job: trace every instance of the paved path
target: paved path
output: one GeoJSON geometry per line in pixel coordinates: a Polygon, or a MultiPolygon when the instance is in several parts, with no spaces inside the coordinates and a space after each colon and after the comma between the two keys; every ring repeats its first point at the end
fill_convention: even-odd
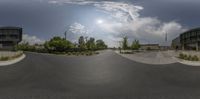
{"type": "Polygon", "coordinates": [[[166,64],[170,64],[178,62],[177,59],[173,58],[177,56],[177,53],[173,51],[152,51],[142,52],[131,54],[119,54],[119,52],[117,51],[115,52],[122,56],[131,60],[136,61],[142,63],[148,64],[159,65],[166,64]]]}
{"type": "Polygon", "coordinates": [[[20,62],[14,65],[4,67],[0,67],[0,99],[200,99],[200,67],[194,67],[183,65],[178,63],[167,65],[157,66],[159,65],[148,65],[135,62],[127,59],[119,55],[112,51],[107,51],[97,56],[81,57],[69,57],[61,56],[45,55],[29,53],[26,54],[26,58],[20,62]]]}

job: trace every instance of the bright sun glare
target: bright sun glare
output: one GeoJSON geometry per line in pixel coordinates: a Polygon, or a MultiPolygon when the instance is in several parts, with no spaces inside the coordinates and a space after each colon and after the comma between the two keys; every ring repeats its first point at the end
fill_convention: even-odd
{"type": "Polygon", "coordinates": [[[103,20],[99,19],[97,20],[97,24],[102,24],[103,22],[103,20]]]}

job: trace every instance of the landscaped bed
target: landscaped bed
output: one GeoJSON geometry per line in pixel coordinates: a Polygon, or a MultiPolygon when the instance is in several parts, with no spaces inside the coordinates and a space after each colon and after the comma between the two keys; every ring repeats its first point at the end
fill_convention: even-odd
{"type": "Polygon", "coordinates": [[[15,59],[20,57],[24,54],[23,53],[22,51],[14,52],[7,52],[3,51],[5,52],[0,52],[0,61],[6,61],[15,59]]]}
{"type": "Polygon", "coordinates": [[[198,56],[196,55],[190,55],[182,53],[180,53],[178,57],[179,58],[184,60],[193,61],[199,61],[200,60],[198,56]]]}

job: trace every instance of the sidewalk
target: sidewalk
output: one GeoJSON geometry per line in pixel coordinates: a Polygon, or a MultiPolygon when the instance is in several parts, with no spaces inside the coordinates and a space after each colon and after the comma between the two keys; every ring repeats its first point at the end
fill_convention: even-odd
{"type": "Polygon", "coordinates": [[[173,51],[162,51],[154,52],[156,51],[152,52],[148,51],[149,52],[141,52],[133,54],[119,54],[119,52],[117,52],[118,54],[124,57],[137,62],[148,64],[160,65],[165,64],[169,64],[176,63],[177,61],[177,60],[173,58],[175,54],[173,51]]]}

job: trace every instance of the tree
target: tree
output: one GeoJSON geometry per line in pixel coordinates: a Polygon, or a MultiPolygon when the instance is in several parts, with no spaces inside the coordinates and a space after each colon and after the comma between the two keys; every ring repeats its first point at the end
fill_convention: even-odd
{"type": "Polygon", "coordinates": [[[141,47],[140,46],[139,40],[135,40],[132,42],[131,49],[133,50],[137,50],[141,47]]]}
{"type": "Polygon", "coordinates": [[[73,48],[73,44],[69,41],[64,39],[65,38],[58,37],[54,37],[49,41],[44,43],[46,44],[44,44],[45,48],[47,48],[49,50],[59,52],[63,52],[69,49],[73,48]]]}
{"type": "Polygon", "coordinates": [[[77,46],[82,50],[84,50],[86,45],[85,46],[85,41],[83,36],[81,36],[78,41],[79,45],[77,46]]]}
{"type": "Polygon", "coordinates": [[[96,47],[95,43],[95,39],[94,38],[90,38],[87,42],[86,45],[88,50],[94,50],[96,47]]]}
{"type": "Polygon", "coordinates": [[[107,47],[107,46],[104,42],[103,40],[97,40],[96,43],[96,48],[102,50],[102,49],[106,49],[107,47]]]}
{"type": "Polygon", "coordinates": [[[126,37],[124,37],[122,43],[122,47],[124,50],[128,49],[128,38],[126,37]]]}
{"type": "Polygon", "coordinates": [[[16,46],[15,47],[16,50],[29,51],[35,51],[36,49],[34,45],[31,45],[27,42],[23,42],[21,43],[16,46]]]}

